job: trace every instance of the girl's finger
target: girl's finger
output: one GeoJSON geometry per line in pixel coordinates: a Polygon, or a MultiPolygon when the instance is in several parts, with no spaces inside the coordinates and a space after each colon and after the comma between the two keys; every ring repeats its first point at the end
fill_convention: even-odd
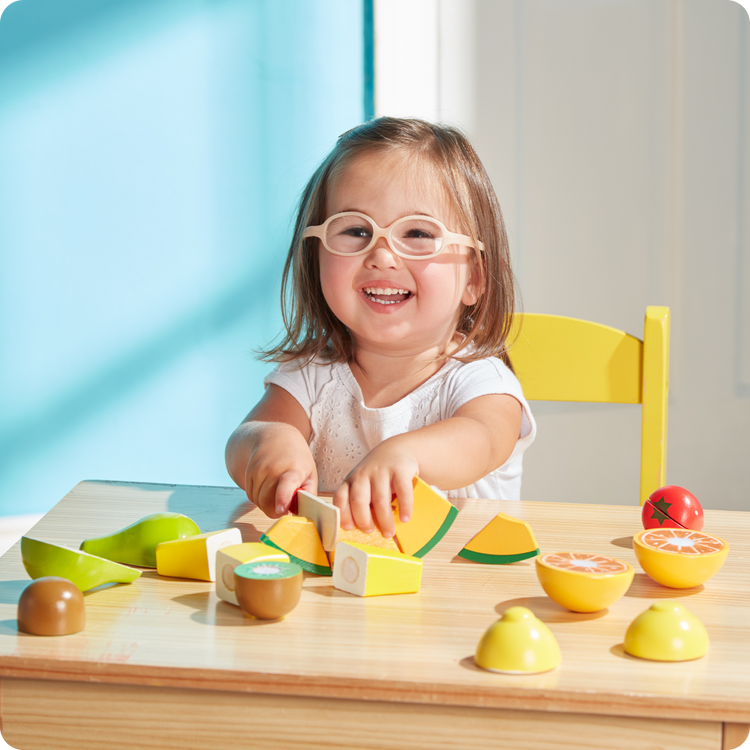
{"type": "Polygon", "coordinates": [[[287,514],[295,493],[300,488],[303,478],[300,472],[296,471],[287,471],[280,476],[276,488],[273,500],[275,514],[280,517],[287,514]]]}
{"type": "Polygon", "coordinates": [[[375,517],[377,523],[383,535],[387,538],[392,538],[395,533],[395,525],[393,516],[391,478],[388,474],[379,477],[373,482],[371,504],[375,517]]]}
{"type": "Polygon", "coordinates": [[[340,509],[340,526],[345,530],[351,530],[355,528],[355,524],[351,512],[349,500],[349,486],[346,482],[333,494],[333,504],[340,509]]]}
{"type": "Polygon", "coordinates": [[[349,504],[354,522],[359,529],[366,533],[371,533],[374,529],[374,524],[371,509],[371,487],[369,479],[355,479],[350,486],[349,493],[349,504]]]}
{"type": "Polygon", "coordinates": [[[402,474],[394,477],[393,484],[393,488],[398,500],[399,518],[401,522],[408,522],[412,516],[413,510],[413,477],[409,477],[402,474]]]}

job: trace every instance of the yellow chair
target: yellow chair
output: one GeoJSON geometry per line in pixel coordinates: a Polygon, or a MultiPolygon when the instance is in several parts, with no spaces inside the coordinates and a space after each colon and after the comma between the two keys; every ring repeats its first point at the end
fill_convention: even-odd
{"type": "Polygon", "coordinates": [[[669,307],[650,307],[646,309],[644,336],[643,341],[620,330],[592,322],[560,316],[528,313],[516,315],[509,353],[528,400],[595,402],[642,404],[640,499],[641,506],[651,493],[665,484],[670,316],[669,307]]]}

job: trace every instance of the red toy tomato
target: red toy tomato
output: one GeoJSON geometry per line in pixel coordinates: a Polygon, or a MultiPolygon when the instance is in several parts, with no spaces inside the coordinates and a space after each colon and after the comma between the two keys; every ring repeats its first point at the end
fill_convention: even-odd
{"type": "Polygon", "coordinates": [[[701,530],[704,522],[704,513],[699,501],[687,490],[678,486],[665,486],[652,493],[644,505],[642,511],[642,521],[645,529],[656,528],[681,528],[695,530],[701,530]]]}

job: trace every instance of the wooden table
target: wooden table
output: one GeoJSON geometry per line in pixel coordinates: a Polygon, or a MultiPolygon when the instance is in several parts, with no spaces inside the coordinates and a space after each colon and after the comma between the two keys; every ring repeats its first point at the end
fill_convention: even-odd
{"type": "MultiPolygon", "coordinates": [[[[144,748],[395,748],[515,748],[676,748],[680,750],[734,747],[744,739],[743,727],[750,722],[750,513],[706,510],[706,529],[729,541],[731,551],[723,570],[703,587],[680,592],[659,586],[641,571],[631,547],[631,536],[640,529],[640,508],[632,507],[464,500],[456,522],[441,543],[425,558],[421,593],[361,599],[333,589],[331,578],[306,575],[300,605],[281,622],[259,622],[217,598],[210,583],[162,578],[148,570],[133,584],[107,587],[86,593],[87,628],[79,634],[45,639],[16,631],[17,598],[28,583],[17,544],[0,559],[0,715],[5,741],[21,750],[144,748]],[[568,612],[546,597],[537,581],[533,560],[506,566],[477,565],[455,557],[459,549],[500,510],[530,521],[542,551],[571,550],[601,553],[629,561],[638,571],[629,592],[606,612],[585,615],[568,612]],[[559,642],[564,662],[556,671],[536,676],[503,676],[476,669],[472,655],[483,632],[511,605],[525,605],[549,625],[559,642]],[[679,599],[706,624],[711,640],[710,654],[694,662],[656,663],[628,657],[621,646],[628,623],[655,600],[679,599]]],[[[75,547],[84,538],[117,530],[151,513],[164,510],[183,512],[208,531],[237,525],[246,541],[256,541],[270,523],[237,489],[110,482],[83,482],[50,511],[28,535],[75,547]]]]}

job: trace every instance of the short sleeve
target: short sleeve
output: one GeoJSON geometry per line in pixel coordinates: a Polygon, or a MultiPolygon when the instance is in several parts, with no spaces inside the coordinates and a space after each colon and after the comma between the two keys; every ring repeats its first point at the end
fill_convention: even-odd
{"type": "Polygon", "coordinates": [[[292,362],[281,364],[264,378],[264,386],[271,384],[277,385],[291,394],[300,404],[310,419],[312,407],[317,401],[322,385],[330,379],[330,368],[323,367],[313,364],[300,367],[298,363],[292,362]],[[327,370],[328,378],[324,377],[327,370]]]}
{"type": "Polygon", "coordinates": [[[519,401],[523,408],[522,421],[518,448],[524,449],[533,441],[536,431],[535,421],[525,397],[520,383],[514,373],[499,358],[491,357],[486,359],[466,363],[455,367],[446,380],[444,388],[444,417],[450,417],[462,406],[475,398],[486,395],[511,395],[519,401]]]}

